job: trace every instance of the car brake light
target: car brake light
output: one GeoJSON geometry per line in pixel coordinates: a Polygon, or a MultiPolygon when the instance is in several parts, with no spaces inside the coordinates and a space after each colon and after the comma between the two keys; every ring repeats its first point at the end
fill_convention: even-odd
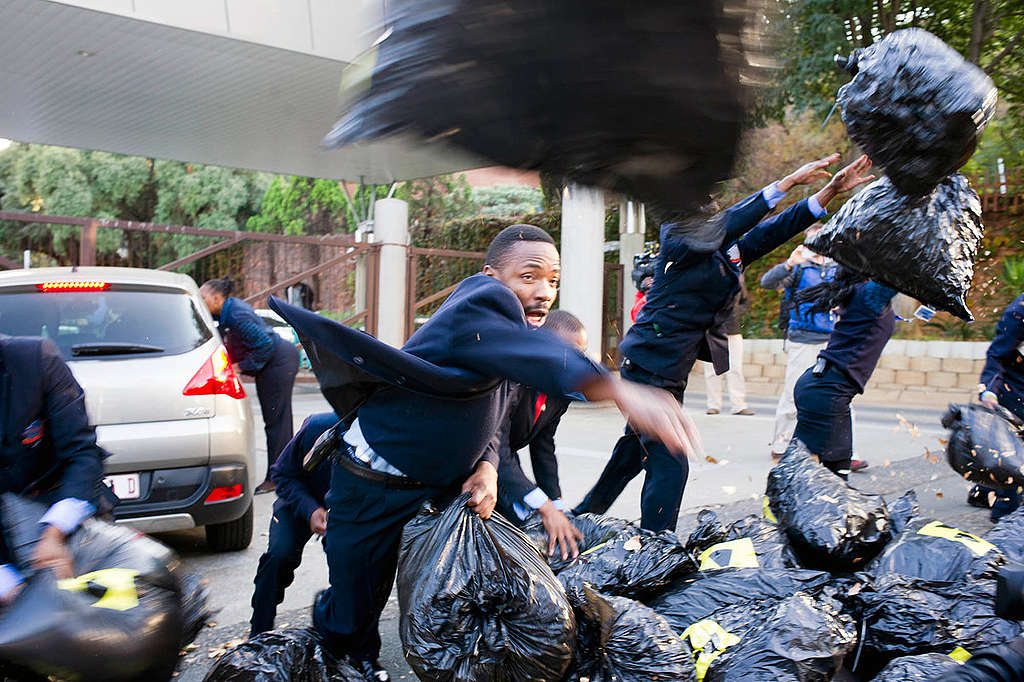
{"type": "Polygon", "coordinates": [[[242,484],[235,484],[235,485],[216,487],[211,491],[205,500],[205,503],[219,502],[239,498],[243,495],[243,488],[242,484]]]}
{"type": "Polygon", "coordinates": [[[240,380],[232,367],[226,351],[223,345],[219,345],[210,358],[205,361],[183,390],[183,395],[189,396],[198,395],[212,395],[221,394],[237,399],[242,399],[246,396],[240,380]]]}
{"type": "Polygon", "coordinates": [[[71,281],[67,282],[54,282],[40,283],[36,284],[36,288],[44,293],[74,291],[80,292],[85,291],[104,291],[110,287],[110,283],[106,282],[92,281],[71,281]]]}

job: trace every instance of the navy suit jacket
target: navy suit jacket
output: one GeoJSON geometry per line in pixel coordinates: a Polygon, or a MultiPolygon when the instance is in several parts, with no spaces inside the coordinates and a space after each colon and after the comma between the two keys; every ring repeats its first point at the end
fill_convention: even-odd
{"type": "Polygon", "coordinates": [[[775,249],[812,224],[816,220],[804,199],[777,215],[762,221],[770,208],[759,191],[712,219],[724,222],[724,238],[720,247],[712,251],[699,251],[691,247],[685,238],[685,225],[673,223],[663,225],[660,232],[661,248],[655,264],[654,280],[645,305],[619,347],[623,355],[636,365],[669,381],[678,382],[685,380],[697,359],[712,362],[718,375],[728,371],[728,344],[724,331],[740,290],[740,270],[775,249]]]}
{"type": "Polygon", "coordinates": [[[0,336],[0,487],[0,491],[26,495],[40,495],[51,503],[66,498],[75,498],[96,503],[102,494],[103,459],[106,454],[97,446],[94,428],[89,425],[83,392],[53,342],[39,338],[0,336]]]}
{"type": "Polygon", "coordinates": [[[324,500],[329,489],[331,472],[330,460],[324,460],[311,471],[306,471],[303,466],[304,457],[312,448],[318,438],[339,421],[338,416],[332,412],[313,414],[306,419],[294,436],[285,446],[271,469],[271,477],[275,484],[277,499],[274,505],[275,511],[287,510],[297,518],[308,521],[315,510],[325,506],[324,500]]]}
{"type": "Polygon", "coordinates": [[[1024,415],[1024,357],[1021,352],[1024,347],[1024,293],[1015,299],[1004,311],[986,355],[986,361],[979,381],[999,397],[999,401],[1018,415],[1024,415]]]}
{"type": "Polygon", "coordinates": [[[501,433],[499,444],[500,465],[498,472],[499,495],[510,503],[520,501],[537,486],[551,499],[561,498],[554,438],[561,419],[571,403],[570,398],[559,396],[547,396],[539,417],[535,420],[538,391],[516,386],[515,400],[501,433]],[[524,473],[519,456],[519,450],[528,445],[530,449],[531,463],[536,483],[532,482],[524,473]]]}
{"type": "Polygon", "coordinates": [[[493,446],[500,423],[509,406],[507,380],[536,388],[550,395],[568,395],[606,371],[554,335],[527,327],[522,306],[513,292],[498,280],[479,273],[464,280],[434,314],[399,351],[361,332],[273,298],[270,305],[297,330],[326,396],[338,414],[350,419],[356,409],[362,433],[375,452],[408,476],[432,486],[447,486],[467,476],[485,454],[497,469],[500,460],[493,446]]]}

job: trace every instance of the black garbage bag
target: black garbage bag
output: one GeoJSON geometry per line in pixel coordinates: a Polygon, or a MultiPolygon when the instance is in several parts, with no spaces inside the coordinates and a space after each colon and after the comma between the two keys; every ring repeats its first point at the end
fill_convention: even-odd
{"type": "Polygon", "coordinates": [[[742,34],[754,28],[742,20],[751,15],[742,1],[732,2],[727,15],[718,1],[695,0],[685,3],[624,3],[607,0],[392,0],[385,21],[389,33],[357,67],[368,79],[344,84],[357,98],[323,143],[335,147],[406,132],[427,140],[442,140],[506,166],[544,170],[580,183],[618,191],[642,200],[686,206],[707,194],[715,182],[729,177],[744,117],[739,72],[749,68],[742,34]]]}
{"type": "Polygon", "coordinates": [[[698,557],[700,570],[711,570],[728,567],[753,568],[797,568],[801,567],[785,533],[777,525],[765,519],[752,515],[733,523],[727,530],[725,540],[704,550],[698,557]]]}
{"type": "Polygon", "coordinates": [[[995,545],[1004,555],[1009,562],[1024,564],[1024,507],[1020,507],[1015,511],[999,520],[996,524],[983,538],[995,545]]]}
{"type": "Polygon", "coordinates": [[[664,619],[642,603],[627,598],[602,595],[584,586],[584,600],[579,610],[580,635],[576,666],[570,679],[577,680],[585,678],[592,682],[648,682],[652,680],[695,680],[694,668],[688,652],[679,636],[664,619]]]}
{"type": "Polygon", "coordinates": [[[217,660],[204,677],[204,682],[341,682],[365,682],[363,676],[348,664],[333,657],[323,649],[315,632],[311,629],[295,628],[263,632],[227,652],[217,660]]]}
{"type": "Polygon", "coordinates": [[[909,490],[902,496],[892,503],[887,502],[887,506],[890,516],[892,533],[895,534],[902,532],[909,522],[919,515],[919,506],[917,496],[915,490],[909,490]]]}
{"type": "Polygon", "coordinates": [[[207,582],[198,575],[193,573],[186,573],[180,579],[180,600],[183,622],[181,643],[179,648],[183,648],[188,644],[195,640],[201,630],[215,613],[208,608],[209,594],[207,588],[207,582]]]}
{"type": "Polygon", "coordinates": [[[961,663],[947,655],[936,653],[930,653],[913,656],[908,656],[897,658],[888,663],[872,680],[872,682],[931,682],[939,678],[943,674],[961,664],[961,663]]]}
{"type": "Polygon", "coordinates": [[[894,657],[936,652],[949,653],[959,646],[970,652],[1006,642],[1020,634],[1022,627],[1020,623],[1000,618],[995,613],[996,581],[966,579],[954,582],[931,581],[895,574],[887,574],[879,577],[852,598],[859,607],[866,629],[863,645],[866,662],[873,659],[881,664],[894,657]]]}
{"type": "Polygon", "coordinates": [[[6,493],[0,497],[2,528],[14,561],[26,577],[26,584],[13,603],[0,614],[0,659],[39,674],[60,678],[105,681],[171,679],[181,646],[195,636],[196,622],[205,618],[206,610],[201,594],[190,596],[190,615],[183,613],[180,581],[174,570],[177,560],[173,553],[161,544],[134,531],[93,519],[87,520],[67,540],[77,576],[57,582],[50,570],[32,572],[29,562],[39,534],[39,520],[47,507],[6,493]]]}
{"type": "Polygon", "coordinates": [[[726,528],[714,511],[708,509],[704,509],[698,512],[695,528],[688,537],[684,545],[688,552],[695,556],[699,554],[712,545],[725,541],[726,537],[726,528]]]}
{"type": "Polygon", "coordinates": [[[999,491],[1020,490],[1024,485],[1024,431],[1021,420],[1017,416],[1000,406],[992,409],[980,404],[951,404],[942,418],[942,425],[950,431],[947,444],[947,459],[951,467],[967,480],[999,491]]]}
{"type": "Polygon", "coordinates": [[[709,618],[714,618],[725,609],[738,606],[741,610],[752,603],[782,599],[798,592],[813,595],[819,594],[829,583],[831,576],[824,572],[796,569],[725,569],[716,571],[695,573],[675,580],[658,596],[645,602],[667,621],[674,630],[681,632],[694,623],[709,618]]]}
{"type": "Polygon", "coordinates": [[[969,578],[985,578],[994,579],[1000,567],[1005,564],[1005,558],[995,545],[984,539],[932,519],[918,518],[910,522],[865,569],[876,577],[891,573],[928,580],[954,582],[969,578]]]}
{"type": "Polygon", "coordinates": [[[803,565],[815,569],[843,572],[859,570],[882,549],[890,537],[890,519],[884,499],[880,496],[853,489],[837,476],[816,461],[800,440],[794,439],[780,462],[770,471],[766,491],[773,514],[787,534],[803,565]]]}
{"type": "Polygon", "coordinates": [[[939,38],[921,29],[906,29],[893,32],[880,41],[851,55],[847,68],[856,74],[853,80],[839,90],[838,99],[844,123],[851,137],[887,174],[901,193],[920,196],[929,193],[939,181],[965,164],[973,152],[981,133],[995,111],[997,94],[994,82],[978,67],[968,62],[939,38]]]}
{"type": "Polygon", "coordinates": [[[465,506],[469,494],[462,494],[442,513],[428,505],[406,526],[402,540],[397,578],[400,612],[400,634],[407,661],[421,681],[485,681],[557,680],[567,673],[577,636],[574,614],[557,579],[532,544],[520,531],[498,515],[484,521],[465,506]]]}
{"type": "Polygon", "coordinates": [[[583,585],[588,584],[596,590],[605,594],[643,600],[655,595],[677,576],[691,573],[697,569],[696,563],[672,531],[663,531],[656,533],[632,526],[627,530],[621,531],[609,540],[583,553],[557,575],[573,605],[583,602],[583,585]]]}
{"type": "Polygon", "coordinates": [[[926,305],[949,312],[967,321],[974,320],[964,300],[972,282],[975,260],[983,234],[980,200],[965,178],[958,174],[946,177],[928,194],[922,197],[913,197],[900,193],[887,176],[879,178],[852,197],[807,244],[814,251],[832,258],[844,266],[919,300],[926,305]]]}
{"type": "MultiPolygon", "coordinates": [[[[625,520],[594,514],[583,514],[575,517],[568,513],[570,519],[583,536],[583,540],[576,545],[579,552],[584,552],[609,540],[620,532],[633,527],[625,520]]],[[[556,553],[548,557],[549,538],[539,515],[535,513],[528,518],[521,529],[541,554],[546,557],[550,567],[556,574],[572,562],[572,558],[563,559],[556,546],[556,553]]]]}

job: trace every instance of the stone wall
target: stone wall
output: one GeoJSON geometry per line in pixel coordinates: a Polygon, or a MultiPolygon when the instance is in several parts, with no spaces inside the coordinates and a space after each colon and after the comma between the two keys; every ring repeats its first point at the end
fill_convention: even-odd
{"type": "MultiPolygon", "coordinates": [[[[909,404],[925,406],[944,406],[950,402],[969,400],[975,394],[988,346],[985,342],[919,341],[890,340],[863,396],[858,400],[889,404],[909,404]]],[[[786,360],[782,339],[744,339],[744,373],[749,395],[778,395],[784,381],[786,360]]],[[[703,365],[698,362],[690,378],[691,384],[703,391],[703,365]]]]}

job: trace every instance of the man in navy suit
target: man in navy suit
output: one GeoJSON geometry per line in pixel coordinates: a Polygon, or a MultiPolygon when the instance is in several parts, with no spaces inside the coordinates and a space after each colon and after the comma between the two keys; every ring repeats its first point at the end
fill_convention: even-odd
{"type": "MultiPolygon", "coordinates": [[[[41,338],[0,336],[0,493],[9,492],[31,497],[50,505],[41,522],[41,537],[35,549],[33,569],[51,568],[58,578],[70,578],[73,573],[72,560],[64,539],[103,503],[110,503],[112,496],[102,485],[104,452],[97,445],[94,428],[88,422],[83,391],[53,342],[41,338]]],[[[10,562],[0,534],[0,604],[12,600],[24,579],[10,562]]]]}
{"type": "Polygon", "coordinates": [[[673,452],[687,453],[697,433],[670,393],[616,379],[575,349],[549,334],[529,328],[542,324],[555,297],[560,274],[559,255],[551,236],[533,225],[513,225],[499,233],[488,250],[482,273],[467,278],[400,350],[313,313],[272,298],[270,305],[294,326],[306,348],[325,396],[343,418],[326,506],[328,511],[326,541],[331,587],[317,598],[312,619],[326,646],[337,655],[344,654],[370,680],[390,680],[377,661],[380,647],[378,621],[393,586],[402,529],[428,499],[443,501],[468,491],[468,506],[485,519],[493,512],[497,495],[497,432],[509,405],[509,381],[532,387],[548,395],[582,394],[589,400],[613,400],[638,431],[653,435],[673,452]]]}
{"type": "MultiPolygon", "coordinates": [[[[516,402],[511,408],[499,440],[498,500],[497,511],[518,525],[535,512],[540,516],[549,538],[549,554],[553,554],[557,546],[564,559],[578,554],[577,543],[583,536],[566,516],[560,488],[554,438],[562,417],[572,401],[571,397],[545,394],[529,388],[516,386],[516,402]],[[528,445],[536,484],[524,474],[518,451],[528,445]]],[[[550,311],[542,329],[555,334],[582,352],[587,349],[587,332],[578,318],[564,310],[550,311]]]]}
{"type": "Polygon", "coordinates": [[[283,601],[285,589],[293,582],[295,569],[300,565],[304,547],[313,535],[323,536],[326,531],[327,515],[324,500],[330,485],[331,468],[329,461],[323,461],[310,472],[303,468],[303,460],[323,433],[338,423],[338,416],[332,411],[309,416],[295,435],[284,447],[267,477],[275,483],[277,496],[270,525],[267,551],[260,557],[254,583],[250,637],[273,628],[277,606],[283,601]]]}
{"type": "MultiPolygon", "coordinates": [[[[666,222],[660,230],[661,247],[647,301],[620,346],[624,358],[621,369],[622,378],[666,389],[682,401],[689,373],[697,359],[713,363],[717,375],[729,369],[728,342],[723,330],[738,297],[742,268],[777,248],[825,215],[825,206],[837,195],[872,179],[862,175],[872,165],[865,155],[835,175],[819,192],[771,218],[761,221],[792,187],[830,176],[825,168],[839,160],[838,154],[809,163],[716,216],[666,222]]],[[[605,513],[631,479],[645,469],[647,473],[641,499],[641,528],[657,531],[674,528],[688,475],[687,460],[667,450],[655,439],[641,436],[627,425],[596,485],[574,511],[605,513]]]]}

